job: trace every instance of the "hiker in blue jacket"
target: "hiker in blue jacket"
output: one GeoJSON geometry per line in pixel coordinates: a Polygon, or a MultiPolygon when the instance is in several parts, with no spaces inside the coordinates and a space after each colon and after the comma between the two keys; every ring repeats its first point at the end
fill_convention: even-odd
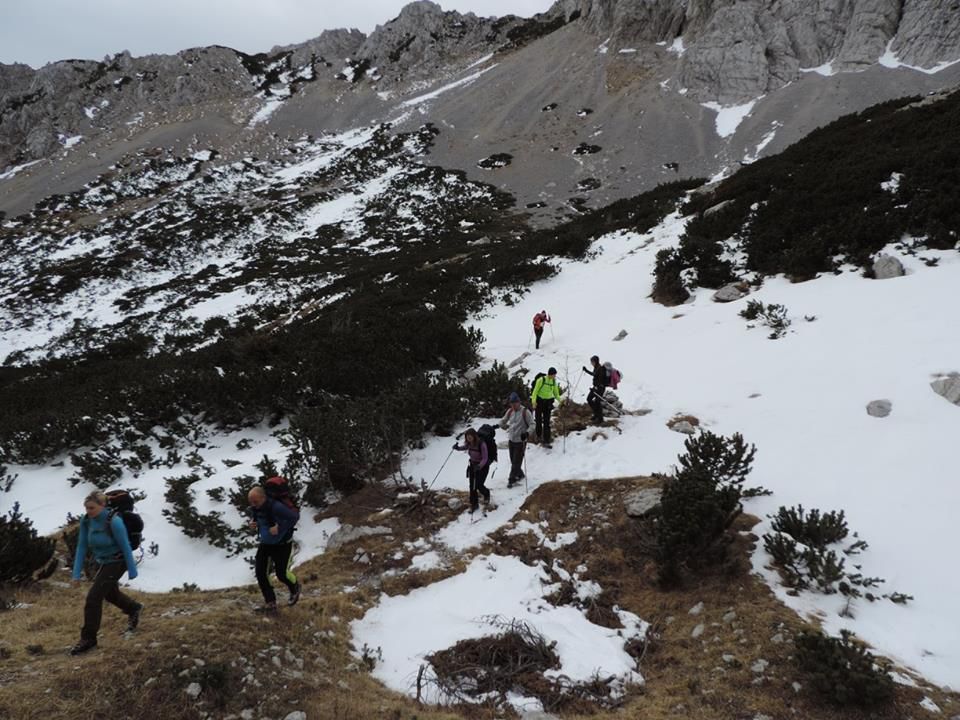
{"type": "Polygon", "coordinates": [[[301,597],[301,585],[292,570],[293,531],[299,518],[298,513],[282,502],[268,497],[263,487],[257,486],[248,491],[248,499],[250,506],[250,527],[258,530],[259,544],[255,560],[255,572],[257,581],[265,601],[262,611],[273,614],[277,612],[276,595],[268,576],[268,562],[273,561],[276,576],[289,590],[288,606],[294,606],[301,597]]]}
{"type": "Polygon", "coordinates": [[[84,610],[84,622],[80,640],[70,651],[70,655],[79,655],[96,647],[98,632],[101,624],[103,600],[113,604],[128,616],[127,630],[132,632],[137,628],[143,606],[120,591],[119,580],[126,571],[130,580],[137,578],[138,572],[123,519],[109,510],[105,493],[94,490],[84,500],[85,515],[80,522],[72,578],[75,584],[79,584],[88,548],[99,566],[87,595],[84,610]]]}

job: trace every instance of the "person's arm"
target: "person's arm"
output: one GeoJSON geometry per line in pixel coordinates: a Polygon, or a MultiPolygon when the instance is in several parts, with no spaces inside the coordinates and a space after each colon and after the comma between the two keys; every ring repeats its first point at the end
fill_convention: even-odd
{"type": "Polygon", "coordinates": [[[487,466],[489,459],[489,455],[486,442],[481,440],[480,447],[480,461],[477,466],[478,469],[482,469],[487,466]]]}
{"type": "Polygon", "coordinates": [[[124,558],[128,573],[128,578],[131,580],[136,578],[138,573],[127,531],[120,514],[114,514],[110,519],[110,531],[113,537],[115,543],[119,546],[124,558]]]}
{"type": "Polygon", "coordinates": [[[513,411],[512,407],[506,411],[506,412],[500,421],[499,425],[501,429],[507,429],[509,424],[509,420],[513,411]]]}
{"type": "Polygon", "coordinates": [[[295,525],[298,518],[295,512],[282,502],[278,501],[273,501],[272,510],[274,521],[278,529],[277,536],[282,537],[295,525]]]}
{"type": "Polygon", "coordinates": [[[72,579],[77,580],[81,578],[85,558],[87,550],[88,521],[86,517],[80,520],[78,532],[78,539],[73,568],[72,579]]]}
{"type": "Polygon", "coordinates": [[[582,370],[586,373],[592,377],[594,377],[595,376],[594,371],[589,370],[586,366],[582,366],[582,370]]]}
{"type": "Polygon", "coordinates": [[[531,402],[534,407],[536,407],[537,399],[538,394],[542,386],[543,382],[543,377],[539,377],[535,382],[533,391],[531,395],[531,402]]]}

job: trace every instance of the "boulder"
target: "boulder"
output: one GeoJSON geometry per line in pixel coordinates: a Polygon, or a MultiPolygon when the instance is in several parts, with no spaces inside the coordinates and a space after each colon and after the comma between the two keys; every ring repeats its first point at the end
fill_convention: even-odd
{"type": "Polygon", "coordinates": [[[626,513],[629,517],[637,518],[641,518],[647,515],[660,506],[662,494],[662,490],[658,488],[642,488],[631,492],[626,496],[624,501],[626,513]]]}
{"type": "Polygon", "coordinates": [[[682,420],[671,425],[670,424],[670,429],[676,432],[684,434],[692,435],[696,433],[696,428],[689,422],[685,420],[682,420]]]}
{"type": "Polygon", "coordinates": [[[935,392],[943,397],[953,404],[960,405],[960,373],[951,373],[949,376],[939,378],[931,383],[931,387],[935,392]]]}
{"type": "Polygon", "coordinates": [[[730,200],[725,200],[710,207],[703,211],[703,217],[709,217],[714,214],[719,212],[730,205],[734,201],[730,200]]]}
{"type": "Polygon", "coordinates": [[[620,341],[625,338],[628,334],[626,330],[621,330],[613,339],[613,341],[620,341]]]}
{"type": "Polygon", "coordinates": [[[349,525],[344,525],[331,535],[326,546],[328,550],[335,550],[353,541],[369,536],[384,535],[388,535],[392,534],[392,529],[382,526],[367,527],[367,526],[356,527],[349,525]]]}
{"type": "Polygon", "coordinates": [[[518,357],[509,363],[508,368],[513,368],[521,365],[524,360],[532,354],[529,352],[524,352],[518,357]]]}
{"type": "Polygon", "coordinates": [[[713,301],[721,303],[731,302],[742,298],[749,294],[748,286],[744,283],[736,282],[724,286],[716,291],[713,296],[713,301]]]}
{"type": "Polygon", "coordinates": [[[873,264],[873,271],[875,279],[881,280],[904,276],[905,272],[903,265],[898,259],[888,255],[882,254],[876,258],[873,264]]]}
{"type": "Polygon", "coordinates": [[[891,401],[884,399],[871,401],[867,406],[867,413],[871,416],[881,418],[886,417],[892,412],[892,405],[891,401]]]}

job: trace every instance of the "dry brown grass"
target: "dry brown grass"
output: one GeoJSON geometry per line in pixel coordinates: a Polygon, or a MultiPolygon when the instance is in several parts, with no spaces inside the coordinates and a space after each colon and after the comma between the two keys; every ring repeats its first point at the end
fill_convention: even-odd
{"type": "MultiPolygon", "coordinates": [[[[349,623],[377,601],[381,592],[405,593],[463,570],[464,558],[450,557],[448,567],[423,573],[407,573],[411,557],[421,551],[403,544],[428,534],[455,516],[444,495],[429,496],[414,510],[393,510],[395,492],[368,489],[356,502],[328,510],[351,524],[388,524],[394,535],[369,537],[298,566],[306,590],[300,605],[271,620],[250,612],[260,599],[256,585],[211,592],[150,594],[132,593],[147,605],[140,630],[131,638],[120,637],[125,618],[108,605],[98,650],[77,659],[64,654],[78,636],[84,591],[50,580],[16,594],[23,607],[0,615],[0,718],[15,720],[53,720],[99,715],[115,718],[216,719],[253,707],[256,717],[281,718],[299,708],[312,720],[422,720],[496,717],[496,712],[481,708],[442,709],[422,707],[374,682],[350,646],[349,623]],[[193,681],[205,687],[197,703],[187,697],[184,689],[193,681]],[[354,562],[358,546],[372,559],[369,565],[354,562]],[[288,648],[296,660],[284,656],[288,648]]],[[[541,485],[528,499],[516,519],[546,520],[548,534],[578,530],[576,543],[551,551],[532,535],[494,535],[496,552],[514,554],[528,563],[559,560],[567,568],[586,565],[586,577],[597,581],[606,591],[587,611],[594,622],[614,626],[613,603],[653,623],[657,632],[653,642],[633,645],[647,684],[631,692],[624,708],[573,717],[720,720],[745,720],[762,713],[775,719],[852,720],[869,717],[924,717],[917,703],[927,694],[950,716],[958,712],[960,699],[935,688],[916,689],[898,686],[896,704],[886,716],[840,711],[818,705],[804,688],[797,694],[791,683],[802,680],[792,663],[790,638],[807,624],[777,601],[762,581],[750,574],[747,553],[756,538],[750,534],[751,518],[741,517],[730,540],[729,563],[668,593],[660,589],[638,525],[622,512],[624,493],[656,482],[648,477],[541,485]],[[759,683],[751,665],[761,657],[770,664],[759,683]],[[706,630],[698,640],[690,635],[701,622],[706,630]],[[699,616],[687,612],[700,601],[705,607],[699,616]]]]}

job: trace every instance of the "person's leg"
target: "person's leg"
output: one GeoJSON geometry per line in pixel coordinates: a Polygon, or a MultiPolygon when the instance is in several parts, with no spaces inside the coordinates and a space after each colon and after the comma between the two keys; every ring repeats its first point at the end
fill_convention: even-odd
{"type": "Polygon", "coordinates": [[[475,511],[479,505],[479,500],[476,483],[475,471],[473,465],[468,465],[467,474],[469,481],[469,494],[470,508],[471,512],[475,511]]]}
{"type": "Polygon", "coordinates": [[[296,589],[297,583],[296,575],[292,572],[291,568],[293,541],[272,546],[270,552],[274,562],[276,577],[292,592],[296,589]]]}
{"type": "Polygon", "coordinates": [[[81,640],[94,643],[96,642],[102,619],[102,605],[105,598],[111,588],[115,587],[118,580],[125,568],[122,563],[113,563],[105,565],[100,565],[86,598],[84,609],[84,624],[81,630],[81,640]]]}
{"type": "Polygon", "coordinates": [[[542,439],[545,444],[549,445],[551,442],[551,416],[553,404],[553,399],[549,400],[540,400],[538,403],[538,408],[542,406],[543,416],[543,432],[542,439]]]}
{"type": "Polygon", "coordinates": [[[489,489],[484,485],[489,471],[489,464],[482,469],[477,471],[476,476],[476,483],[475,483],[478,493],[482,495],[484,499],[485,505],[489,505],[491,495],[489,489]]]}
{"type": "Polygon", "coordinates": [[[539,349],[539,347],[543,331],[542,327],[535,330],[535,349],[539,349]]]}
{"type": "Polygon", "coordinates": [[[126,569],[124,562],[110,563],[107,567],[111,568],[110,576],[116,579],[106,588],[104,594],[104,599],[120,609],[125,614],[129,616],[140,607],[139,603],[122,593],[119,587],[119,581],[126,569]]]}
{"type": "Polygon", "coordinates": [[[543,438],[543,412],[544,406],[542,401],[537,403],[535,410],[535,425],[537,437],[540,442],[543,438]]]}
{"type": "Polygon", "coordinates": [[[511,467],[507,485],[511,485],[519,480],[520,476],[522,459],[522,443],[518,442],[510,441],[508,445],[511,467]]]}
{"type": "Polygon", "coordinates": [[[269,580],[268,573],[268,566],[270,558],[269,545],[259,544],[255,558],[255,572],[256,578],[265,602],[268,604],[275,604],[276,600],[275,592],[269,580]]]}

